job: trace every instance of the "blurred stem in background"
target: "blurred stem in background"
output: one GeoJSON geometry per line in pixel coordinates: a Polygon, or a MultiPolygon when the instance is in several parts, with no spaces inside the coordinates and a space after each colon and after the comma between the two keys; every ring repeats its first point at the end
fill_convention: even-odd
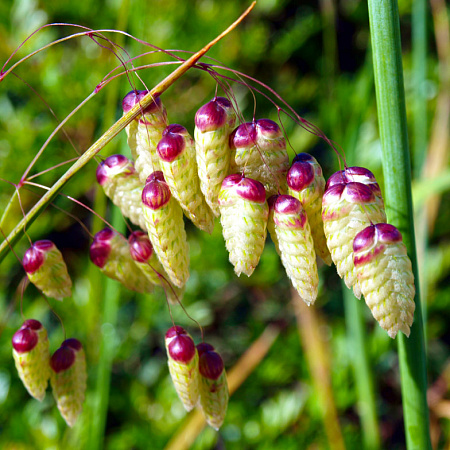
{"type": "Polygon", "coordinates": [[[402,334],[397,337],[399,354],[402,395],[407,449],[430,449],[429,416],[426,396],[427,386],[426,361],[419,284],[416,255],[411,188],[411,168],[408,143],[401,50],[399,19],[397,2],[380,2],[376,0],[369,0],[369,15],[379,126],[382,149],[386,212],[388,221],[399,229],[411,259],[416,282],[415,313],[414,321],[409,339],[402,334]]]}
{"type": "Polygon", "coordinates": [[[318,314],[317,309],[307,306],[295,290],[292,290],[292,300],[302,345],[309,368],[311,379],[318,402],[321,409],[321,413],[328,442],[329,448],[333,450],[345,450],[345,446],[340,426],[331,383],[331,371],[332,359],[327,341],[325,340],[323,332],[324,328],[323,323],[318,314]]]}
{"type": "MultiPolygon", "coordinates": [[[[98,353],[94,356],[98,359],[95,378],[96,382],[90,406],[89,441],[87,447],[92,450],[104,448],[105,432],[110,393],[111,375],[112,364],[117,348],[116,323],[121,291],[120,283],[105,277],[93,263],[89,265],[89,277],[91,288],[89,301],[91,305],[97,305],[91,309],[95,316],[90,328],[93,332],[90,343],[99,343],[96,349],[98,353]],[[99,311],[102,305],[103,310],[99,311]]],[[[107,91],[103,121],[103,128],[107,128],[115,121],[121,83],[116,83],[107,91]]],[[[99,213],[101,217],[106,217],[107,198],[100,186],[96,184],[94,210],[99,213]]],[[[120,4],[116,26],[117,30],[126,30],[129,16],[129,0],[123,0],[120,4]]],[[[118,229],[124,228],[124,221],[119,208],[114,208],[112,225],[118,229]]],[[[92,230],[94,234],[104,227],[104,223],[94,215],[92,230]]],[[[118,142],[116,138],[108,145],[108,154],[113,154],[118,142]]],[[[116,43],[120,48],[124,46],[125,37],[121,34],[117,38],[116,43]]],[[[109,60],[113,55],[108,52],[107,57],[109,60]]]]}

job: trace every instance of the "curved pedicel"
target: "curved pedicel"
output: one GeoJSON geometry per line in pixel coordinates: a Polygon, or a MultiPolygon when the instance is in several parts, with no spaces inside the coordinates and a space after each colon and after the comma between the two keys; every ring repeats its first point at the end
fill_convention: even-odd
{"type": "Polygon", "coordinates": [[[153,253],[153,247],[148,236],[148,234],[141,231],[135,231],[130,234],[128,240],[130,248],[130,253],[133,259],[134,260],[141,263],[147,262],[151,257],[153,253]]]}
{"type": "Polygon", "coordinates": [[[171,194],[169,186],[165,182],[154,179],[147,183],[144,188],[142,194],[142,200],[143,204],[153,210],[157,210],[168,204],[171,198],[171,194]]]}

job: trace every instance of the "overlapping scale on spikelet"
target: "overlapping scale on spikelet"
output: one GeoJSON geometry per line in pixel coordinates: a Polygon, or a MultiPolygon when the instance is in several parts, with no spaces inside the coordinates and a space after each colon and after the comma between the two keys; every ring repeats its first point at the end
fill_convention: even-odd
{"type": "Polygon", "coordinates": [[[200,405],[206,420],[209,425],[217,430],[220,428],[224,421],[228,405],[229,395],[227,379],[223,361],[220,355],[215,351],[212,345],[205,343],[200,343],[197,347],[199,358],[199,377],[200,405]]]}
{"type": "MultiPolygon", "coordinates": [[[[128,130],[128,141],[135,163],[135,167],[139,175],[141,183],[145,183],[146,179],[151,173],[160,169],[159,159],[156,151],[156,147],[162,136],[162,133],[168,124],[166,110],[159,97],[155,97],[154,101],[144,110],[142,114],[129,125],[128,130]]],[[[125,96],[122,105],[125,114],[128,111],[146,95],[149,91],[144,90],[142,91],[132,91],[125,96]]]]}
{"type": "Polygon", "coordinates": [[[186,235],[184,227],[183,214],[181,208],[172,195],[169,186],[165,182],[162,172],[155,172],[149,179],[143,191],[142,199],[144,216],[146,221],[150,240],[157,255],[163,267],[173,283],[180,288],[184,286],[189,277],[189,253],[186,235]]]}
{"type": "Polygon", "coordinates": [[[415,308],[414,298],[415,294],[414,278],[410,259],[407,255],[407,250],[402,240],[401,234],[394,226],[384,223],[369,226],[357,234],[353,244],[354,256],[354,262],[361,290],[367,304],[371,310],[374,317],[391,338],[395,338],[399,330],[409,337],[415,308]]]}
{"type": "Polygon", "coordinates": [[[360,183],[351,182],[337,184],[327,189],[323,197],[322,208],[322,215],[327,243],[333,261],[337,268],[337,272],[349,288],[353,288],[356,297],[360,299],[361,291],[357,281],[356,273],[353,261],[353,240],[358,233],[372,223],[380,223],[385,216],[378,203],[371,189],[367,186],[360,183]]]}
{"type": "Polygon", "coordinates": [[[308,154],[304,153],[300,153],[295,157],[292,165],[287,174],[287,183],[290,195],[298,199],[302,204],[307,214],[316,252],[327,265],[331,265],[331,256],[327,246],[322,217],[322,199],[325,188],[325,180],[322,173],[322,169],[315,158],[308,154]]]}
{"type": "Polygon", "coordinates": [[[71,295],[72,282],[67,270],[67,267],[64,261],[61,253],[54,243],[48,240],[41,240],[36,242],[25,252],[22,263],[25,270],[30,281],[47,296],[60,300],[71,295]]]}
{"type": "Polygon", "coordinates": [[[133,164],[129,159],[122,155],[112,155],[100,164],[96,171],[97,180],[104,190],[106,195],[110,198],[115,205],[119,207],[123,215],[131,220],[131,222],[146,230],[146,226],[142,211],[142,201],[141,201],[143,186],[135,169],[133,164]]]}
{"type": "Polygon", "coordinates": [[[269,212],[267,224],[267,229],[274,244],[277,253],[281,258],[281,254],[279,246],[279,242],[275,229],[274,216],[274,212],[273,205],[277,198],[277,195],[273,195],[267,199],[268,204],[269,208],[269,212]]]}
{"type": "Polygon", "coordinates": [[[182,300],[184,289],[176,286],[171,282],[169,277],[158,259],[149,238],[147,234],[141,231],[134,231],[129,237],[130,253],[135,263],[143,272],[150,282],[163,288],[169,302],[175,304],[182,300]]]}
{"type": "Polygon", "coordinates": [[[86,368],[86,363],[84,350],[80,342],[76,339],[71,338],[64,341],[59,349],[53,354],[50,363],[51,369],[51,381],[53,392],[59,411],[66,422],[70,427],[74,426],[78,418],[82,411],[83,404],[85,397],[87,375],[86,368]]]}
{"type": "Polygon", "coordinates": [[[233,265],[238,276],[243,273],[250,277],[258,263],[264,247],[269,210],[265,197],[264,186],[259,182],[250,178],[246,178],[239,174],[235,174],[224,178],[219,196],[222,229],[230,261],[233,265]]]}
{"type": "Polygon", "coordinates": [[[162,139],[158,144],[157,151],[160,158],[160,162],[164,177],[173,195],[179,203],[187,216],[197,227],[208,233],[212,232],[214,225],[214,216],[207,204],[200,189],[200,182],[198,174],[195,151],[195,142],[184,127],[175,123],[165,129],[162,139]]]}
{"type": "Polygon", "coordinates": [[[250,178],[260,181],[264,185],[268,197],[277,193],[287,193],[286,176],[289,166],[289,158],[286,149],[285,139],[279,126],[274,122],[268,119],[260,119],[253,122],[240,125],[230,136],[230,144],[232,152],[230,167],[230,171],[243,173],[250,178]]]}
{"type": "Polygon", "coordinates": [[[39,321],[31,319],[25,321],[19,330],[13,336],[12,340],[13,352],[13,356],[18,374],[29,394],[41,402],[43,400],[50,376],[50,368],[49,364],[50,358],[49,347],[49,343],[46,330],[39,321]]]}
{"type": "Polygon", "coordinates": [[[184,406],[187,411],[191,411],[198,402],[199,394],[199,370],[198,366],[199,360],[197,350],[191,337],[182,327],[174,326],[169,329],[165,336],[165,344],[168,357],[168,364],[171,377],[178,395],[184,406]]]}
{"type": "Polygon", "coordinates": [[[286,272],[294,287],[305,302],[309,305],[314,303],[318,294],[318,274],[313,241],[307,215],[302,206],[301,202],[295,198],[289,195],[278,195],[270,198],[270,208],[273,215],[273,225],[278,243],[281,259],[286,272]]]}
{"type": "Polygon", "coordinates": [[[381,190],[372,172],[365,168],[356,166],[354,167],[349,167],[341,171],[335,172],[328,180],[326,186],[326,190],[336,184],[354,182],[358,182],[367,185],[372,191],[379,207],[382,213],[384,214],[382,222],[386,222],[386,218],[383,200],[381,190]]]}
{"type": "Polygon", "coordinates": [[[122,235],[109,228],[105,228],[96,234],[90,248],[90,257],[92,262],[97,265],[104,274],[110,278],[118,281],[128,289],[142,293],[148,293],[153,291],[153,284],[137,266],[131,257],[129,245],[127,239],[122,235]]]}
{"type": "Polygon", "coordinates": [[[233,107],[230,101],[223,97],[216,97],[198,110],[195,117],[195,128],[194,133],[196,152],[196,158],[200,183],[200,188],[205,197],[207,203],[217,218],[220,214],[218,202],[218,197],[221,186],[223,180],[229,173],[230,160],[231,152],[229,144],[229,137],[235,125],[236,117],[233,107]]]}

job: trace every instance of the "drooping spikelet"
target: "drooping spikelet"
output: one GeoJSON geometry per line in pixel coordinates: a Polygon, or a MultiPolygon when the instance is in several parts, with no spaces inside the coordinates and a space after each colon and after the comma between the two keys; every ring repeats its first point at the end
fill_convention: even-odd
{"type": "Polygon", "coordinates": [[[153,284],[163,287],[168,300],[170,303],[174,304],[182,300],[184,289],[176,286],[171,282],[169,277],[157,257],[149,238],[147,234],[141,231],[134,231],[129,237],[130,254],[136,264],[153,284]]]}
{"type": "Polygon", "coordinates": [[[199,364],[200,380],[199,384],[200,396],[200,404],[208,424],[217,430],[220,428],[223,423],[227,410],[229,395],[227,379],[223,361],[220,355],[215,351],[212,345],[205,343],[199,343],[197,347],[199,358],[199,364]]]}
{"type": "Polygon", "coordinates": [[[40,401],[43,400],[50,376],[50,368],[49,364],[50,358],[49,347],[49,343],[46,330],[39,321],[31,319],[25,321],[19,330],[12,337],[13,355],[15,363],[19,376],[30,395],[40,401]]]}
{"type": "Polygon", "coordinates": [[[36,242],[25,252],[22,263],[25,270],[30,281],[47,296],[61,301],[63,298],[71,296],[71,292],[72,282],[67,270],[67,267],[64,261],[61,253],[54,243],[49,240],[41,240],[36,242]]]}
{"type": "Polygon", "coordinates": [[[327,265],[331,265],[331,256],[326,243],[322,218],[322,199],[325,188],[325,180],[323,176],[321,167],[313,156],[306,153],[300,153],[294,158],[293,163],[287,174],[287,183],[289,190],[289,194],[298,199],[301,203],[307,214],[316,252],[327,265]]]}
{"type": "Polygon", "coordinates": [[[115,205],[119,207],[123,215],[131,220],[131,222],[146,230],[146,226],[142,211],[142,201],[141,201],[143,186],[136,171],[132,162],[124,156],[119,154],[110,156],[98,166],[96,173],[98,183],[102,186],[106,194],[112,201],[115,205]]]}
{"type": "Polygon", "coordinates": [[[392,225],[384,223],[369,226],[357,234],[353,244],[354,260],[359,283],[366,302],[381,327],[386,330],[391,338],[395,338],[399,330],[409,337],[415,308],[414,298],[415,294],[414,279],[411,262],[408,256],[406,247],[402,241],[401,233],[392,225]]]}
{"type": "Polygon", "coordinates": [[[353,288],[356,297],[360,299],[361,291],[357,279],[353,261],[353,240],[358,233],[372,223],[380,223],[384,217],[384,213],[381,209],[371,189],[366,185],[355,182],[336,184],[326,190],[323,197],[322,206],[322,215],[327,243],[333,261],[337,268],[337,272],[349,288],[353,288]]]}
{"type": "Polygon", "coordinates": [[[223,97],[216,97],[200,108],[197,112],[195,118],[195,129],[194,133],[196,152],[196,157],[198,168],[198,173],[200,180],[200,187],[207,203],[217,218],[220,214],[218,202],[218,197],[221,186],[223,180],[229,173],[230,160],[231,152],[229,144],[229,137],[235,125],[236,117],[233,107],[230,101],[223,97]]]}
{"type": "Polygon", "coordinates": [[[180,326],[173,326],[166,332],[165,339],[165,344],[168,357],[168,364],[171,377],[178,395],[184,406],[187,411],[191,411],[198,402],[199,394],[199,369],[198,364],[199,360],[197,351],[193,340],[189,334],[180,326]]]}
{"type": "Polygon", "coordinates": [[[335,172],[328,180],[326,186],[326,190],[336,184],[354,182],[358,182],[367,185],[373,192],[379,207],[384,216],[383,222],[387,221],[386,220],[384,205],[381,190],[372,172],[366,168],[354,166],[356,167],[349,167],[341,171],[335,172]]]}
{"type": "Polygon", "coordinates": [[[237,276],[244,272],[248,277],[252,274],[258,263],[264,247],[267,229],[266,231],[269,210],[263,185],[258,181],[244,177],[240,174],[234,174],[224,178],[219,196],[219,201],[223,234],[229,255],[229,260],[234,266],[237,276]]]}
{"type": "Polygon", "coordinates": [[[289,195],[276,195],[269,199],[270,210],[273,215],[273,226],[276,236],[282,262],[287,274],[293,285],[303,300],[309,305],[315,302],[318,292],[318,275],[314,245],[307,216],[300,201],[289,195]]]}
{"type": "MultiPolygon", "coordinates": [[[[130,123],[128,130],[128,141],[135,163],[135,167],[139,175],[141,183],[145,183],[146,179],[151,173],[160,169],[159,159],[156,151],[156,147],[162,136],[162,132],[168,126],[166,110],[159,97],[155,97],[153,101],[134,122],[130,123]]],[[[141,91],[132,91],[127,94],[122,103],[122,107],[125,114],[149,92],[145,90],[141,91]]]]}
{"type": "Polygon", "coordinates": [[[286,176],[289,166],[289,158],[286,149],[286,145],[282,130],[276,123],[268,119],[260,119],[249,123],[242,124],[230,135],[230,144],[232,152],[231,159],[230,172],[243,172],[247,176],[263,183],[268,197],[277,193],[286,193],[287,189],[286,184],[286,176]]]}
{"type": "Polygon", "coordinates": [[[200,181],[198,177],[198,172],[195,153],[195,142],[184,127],[176,124],[172,124],[165,129],[162,138],[158,144],[157,151],[160,158],[161,167],[166,182],[170,188],[172,194],[178,201],[189,219],[199,228],[207,233],[211,233],[214,227],[214,216],[207,204],[200,189],[200,181]]]}
{"type": "Polygon", "coordinates": [[[61,346],[52,356],[50,362],[51,370],[51,382],[54,396],[59,410],[66,423],[71,427],[76,423],[77,419],[81,412],[85,396],[87,375],[86,370],[86,363],[84,350],[81,343],[77,339],[71,338],[64,341],[61,346]]]}
{"type": "Polygon", "coordinates": [[[109,228],[105,228],[96,234],[90,248],[90,257],[92,262],[99,267],[102,272],[107,276],[122,283],[127,288],[142,293],[148,293],[153,291],[153,284],[145,275],[132,259],[128,242],[125,237],[109,228]]]}
{"type": "Polygon", "coordinates": [[[142,197],[144,216],[146,220],[149,237],[155,251],[163,267],[173,283],[180,288],[184,286],[189,277],[189,254],[187,240],[184,225],[182,209],[172,195],[169,186],[165,183],[163,173],[159,171],[150,176],[143,191],[142,197]]]}

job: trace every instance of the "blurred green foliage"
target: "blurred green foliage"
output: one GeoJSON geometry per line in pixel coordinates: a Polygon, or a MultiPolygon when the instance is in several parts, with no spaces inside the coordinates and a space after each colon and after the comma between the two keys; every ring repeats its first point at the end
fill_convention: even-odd
{"type": "MultiPolygon", "coordinates": [[[[12,252],[1,265],[0,278],[0,449],[92,448],[90,421],[97,393],[96,376],[101,354],[100,339],[107,339],[112,350],[111,385],[107,410],[104,447],[110,449],[162,449],[184,421],[186,415],[175,393],[168,374],[163,338],[171,323],[162,290],[146,296],[120,290],[116,323],[102,323],[103,303],[98,278],[93,278],[88,255],[89,238],[76,220],[51,207],[28,230],[32,240],[50,238],[62,249],[74,282],[73,298],[60,303],[49,300],[51,308],[62,317],[68,335],[82,340],[88,353],[89,381],[85,411],[74,429],[68,429],[59,415],[49,391],[42,404],[29,397],[16,374],[11,354],[11,337],[21,323],[19,287],[24,274],[12,252]]],[[[205,428],[192,448],[286,449],[329,448],[308,367],[290,303],[290,287],[272,243],[269,239],[261,261],[252,278],[238,279],[231,269],[218,222],[212,236],[206,236],[187,223],[192,268],[184,302],[187,312],[203,325],[206,339],[220,351],[229,369],[271,322],[284,321],[285,327],[266,357],[231,398],[225,424],[218,434],[205,428]]],[[[277,0],[261,0],[245,22],[208,53],[223,65],[255,77],[272,87],[297,111],[345,149],[348,163],[364,165],[375,173],[382,187],[379,145],[370,57],[367,9],[365,3],[354,0],[332,3],[334,16],[327,18],[325,2],[277,0]],[[335,39],[336,46],[327,51],[327,39],[335,39]]],[[[119,64],[113,54],[85,36],[51,47],[21,65],[0,83],[0,214],[5,208],[15,189],[4,180],[17,184],[29,163],[58,123],[50,112],[47,103],[61,121],[119,64]]],[[[0,62],[4,63],[19,44],[44,23],[73,23],[94,29],[120,29],[161,48],[195,52],[235,20],[245,7],[240,1],[123,0],[67,2],[38,2],[31,0],[5,0],[0,3],[0,62]]],[[[362,441],[351,362],[352,348],[346,333],[341,285],[334,269],[320,266],[320,294],[316,307],[326,324],[321,331],[330,350],[332,386],[346,447],[360,449],[362,441]]],[[[430,236],[417,236],[429,241],[430,264],[424,273],[428,286],[428,343],[430,384],[442,377],[448,363],[450,293],[447,281],[450,271],[448,189],[445,179],[438,192],[444,196],[436,226],[430,236]]],[[[67,136],[59,132],[31,171],[36,173],[75,157],[101,135],[121,115],[120,100],[131,88],[123,75],[103,88],[65,127],[67,136]]],[[[377,389],[377,405],[384,445],[391,449],[404,448],[401,402],[395,345],[373,321],[366,308],[368,354],[377,389]]],[[[183,124],[192,132],[195,111],[215,94],[216,83],[202,71],[192,70],[162,96],[171,121],[183,124]]],[[[326,177],[338,169],[337,158],[328,146],[282,115],[282,120],[294,152],[309,151],[320,160],[326,177]]],[[[38,291],[30,285],[23,295],[23,316],[41,320],[49,331],[52,352],[64,338],[61,326],[38,291]]],[[[65,187],[64,193],[92,206],[95,193],[95,162],[91,163],[65,187]]],[[[12,62],[50,42],[81,30],[72,26],[46,27],[29,39],[13,58],[12,62]]],[[[400,3],[405,52],[404,58],[407,105],[411,96],[410,1],[400,3]]],[[[436,54],[430,50],[427,82],[429,123],[431,127],[439,83],[436,54]]],[[[255,101],[247,88],[234,84],[233,89],[245,119],[251,120],[255,101]]],[[[54,203],[91,227],[92,214],[61,196],[54,203]]],[[[112,40],[121,44],[132,58],[151,50],[139,42],[104,32],[112,40]]],[[[140,76],[149,88],[168,74],[174,65],[140,70],[140,76]]],[[[201,332],[180,308],[173,308],[174,322],[187,328],[198,343],[201,332]]],[[[277,109],[257,94],[256,116],[277,119],[277,109]]],[[[449,422],[433,416],[439,447],[449,440],[449,422]]],[[[26,211],[43,191],[35,187],[21,191],[21,204],[26,211]]],[[[129,153],[124,132],[101,153],[129,153]]],[[[23,215],[16,201],[2,230],[8,233],[23,215]]],[[[49,187],[66,168],[61,166],[33,180],[49,187]]],[[[173,60],[169,56],[149,55],[139,58],[134,65],[173,60]]],[[[422,206],[434,191],[425,183],[419,193],[422,206]]],[[[15,248],[19,258],[30,243],[24,238],[15,248]]],[[[428,32],[428,48],[433,48],[433,32],[428,32]]],[[[105,217],[112,217],[110,204],[105,217]]],[[[132,82],[143,88],[135,76],[132,82]]]]}

